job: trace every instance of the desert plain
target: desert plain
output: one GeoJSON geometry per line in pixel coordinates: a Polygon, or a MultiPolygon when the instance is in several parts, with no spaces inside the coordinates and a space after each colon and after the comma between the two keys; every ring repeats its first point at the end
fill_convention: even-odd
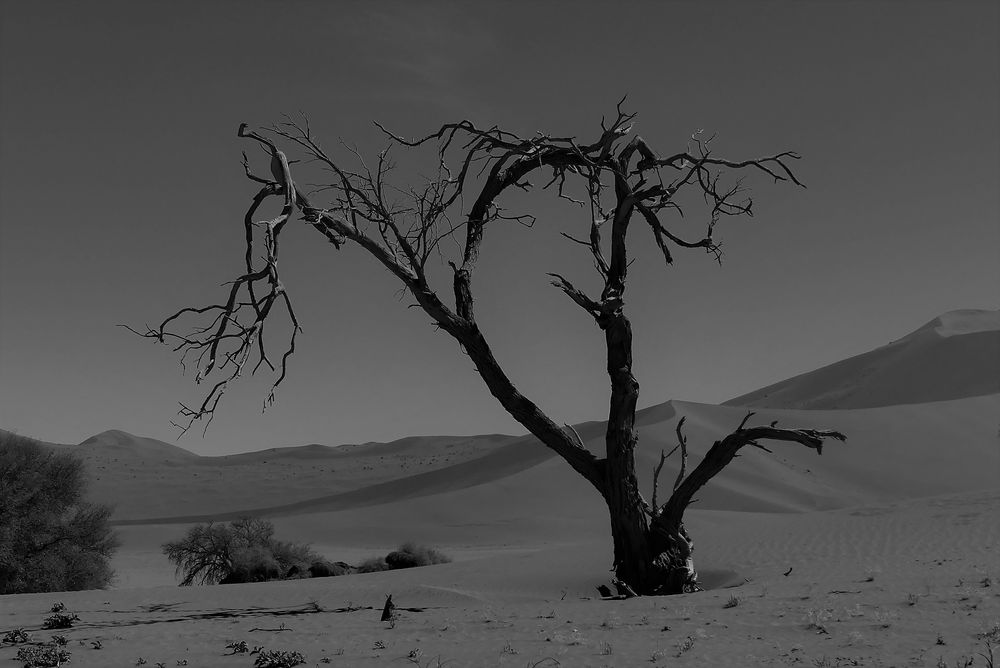
{"type": "MultiPolygon", "coordinates": [[[[111,590],[0,596],[0,633],[20,627],[42,642],[55,633],[40,627],[57,601],[80,620],[65,632],[73,666],[253,666],[257,656],[227,648],[231,644],[301,652],[308,666],[888,666],[989,666],[1000,636],[1000,311],[950,311],[888,345],[715,406],[672,400],[639,411],[639,467],[647,496],[661,449],[674,446],[676,422],[685,416],[693,461],[753,409],[755,423],[841,430],[849,440],[827,445],[821,455],[796,445],[768,444],[773,452],[746,451],[704,489],[686,515],[705,592],[673,596],[602,600],[595,586],[611,582],[612,555],[606,507],[590,486],[531,436],[420,436],[382,444],[289,447],[222,457],[202,457],[175,445],[111,430],[67,446],[86,460],[93,500],[111,504],[122,544],[113,562],[118,576],[111,590]],[[159,546],[180,536],[194,523],[235,519],[248,514],[271,519],[279,539],[307,542],[328,559],[355,563],[413,540],[451,555],[449,564],[378,573],[248,584],[182,587],[159,546]],[[400,609],[393,624],[379,620],[388,593],[400,609]]],[[[574,426],[592,452],[602,451],[604,424],[597,421],[574,426]]],[[[0,645],[0,666],[15,665],[16,646],[0,645]]],[[[667,460],[662,479],[676,475],[676,460],[667,460]]]]}

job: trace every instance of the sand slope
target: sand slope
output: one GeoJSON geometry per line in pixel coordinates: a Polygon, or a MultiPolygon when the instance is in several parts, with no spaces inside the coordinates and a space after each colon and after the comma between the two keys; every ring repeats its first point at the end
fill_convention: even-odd
{"type": "MultiPolygon", "coordinates": [[[[810,411],[760,409],[750,424],[777,422],[784,427],[837,428],[850,436],[847,444],[831,443],[822,455],[793,444],[772,444],[773,455],[750,448],[699,495],[698,508],[727,510],[786,512],[833,508],[987,488],[995,483],[1000,465],[995,416],[1000,414],[1000,394],[927,404],[894,406],[866,410],[810,411]]],[[[141,499],[122,503],[116,519],[129,523],[184,523],[237,517],[248,512],[272,517],[308,513],[347,511],[384,504],[405,504],[404,516],[417,507],[429,514],[428,503],[471,516],[510,513],[521,507],[524,515],[558,501],[570,500],[566,507],[583,507],[593,490],[531,436],[499,442],[482,455],[414,474],[406,472],[388,480],[336,492],[337,475],[325,486],[324,471],[314,458],[294,467],[236,467],[229,463],[200,462],[194,479],[189,468],[157,468],[157,494],[169,496],[170,488],[184,489],[183,508],[202,509],[200,513],[163,513],[159,506],[141,499]],[[246,496],[227,499],[228,507],[216,501],[229,489],[255,490],[250,502],[246,496]],[[430,502],[413,505],[424,497],[434,497],[430,502]],[[291,488],[300,496],[313,495],[295,501],[291,488]],[[270,473],[266,485],[257,479],[270,473]],[[247,505],[233,508],[242,499],[247,505]]],[[[711,444],[736,427],[747,411],[742,408],[679,402],[670,402],[640,412],[637,420],[640,436],[637,458],[642,490],[649,496],[659,452],[676,444],[675,425],[685,415],[693,467],[711,444]]],[[[604,425],[594,421],[577,427],[591,451],[602,452],[604,425]]],[[[663,489],[668,488],[676,474],[676,457],[668,461],[661,475],[663,489]]],[[[100,495],[124,494],[120,481],[113,481],[100,495]]],[[[348,452],[339,460],[350,469],[348,452]]]]}
{"type": "Polygon", "coordinates": [[[724,405],[781,408],[824,409],[863,408],[900,404],[933,402],[1000,392],[1000,311],[960,310],[946,313],[901,339],[871,351],[774,384],[728,401],[724,405]]]}

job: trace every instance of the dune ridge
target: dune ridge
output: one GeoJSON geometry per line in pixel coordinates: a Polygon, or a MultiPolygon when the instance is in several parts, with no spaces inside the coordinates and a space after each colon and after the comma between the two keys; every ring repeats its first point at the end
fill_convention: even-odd
{"type": "MultiPolygon", "coordinates": [[[[752,421],[764,425],[776,420],[786,427],[839,428],[850,435],[847,444],[831,444],[822,456],[793,444],[774,444],[773,453],[747,452],[700,493],[698,506],[705,509],[764,512],[799,512],[924,497],[988,488],[995,483],[1000,464],[994,415],[1000,414],[1000,394],[935,403],[840,411],[807,411],[783,409],[759,409],[752,421]]],[[[421,497],[433,497],[430,503],[463,509],[521,507],[525,516],[534,504],[569,499],[579,507],[587,505],[583,498],[594,493],[585,485],[576,485],[575,474],[533,437],[525,435],[463,461],[338,492],[328,492],[287,503],[284,488],[257,490],[250,505],[229,510],[184,514],[139,514],[140,502],[129,502],[130,516],[116,516],[116,524],[172,524],[234,519],[246,514],[274,517],[288,515],[353,511],[370,506],[408,504],[421,497]],[[481,487],[485,489],[466,499],[462,491],[481,487]]],[[[636,461],[643,492],[648,493],[660,451],[674,446],[676,421],[685,416],[692,462],[696,463],[714,441],[735,428],[745,414],[744,408],[675,401],[641,411],[637,417],[640,438],[636,461]]],[[[199,483],[187,482],[185,490],[190,507],[212,507],[207,497],[217,494],[217,483],[204,466],[199,483]]],[[[590,422],[576,427],[589,449],[598,454],[603,446],[604,423],[590,422]]],[[[676,461],[668,460],[661,475],[666,482],[676,475],[676,461]]],[[[315,490],[323,490],[323,475],[314,474],[315,490]]],[[[238,476],[228,484],[242,485],[238,476]]]]}
{"type": "MultiPolygon", "coordinates": [[[[670,400],[638,411],[637,466],[643,493],[650,494],[653,470],[661,450],[674,447],[676,421],[685,416],[693,463],[718,439],[736,427],[749,408],[758,412],[752,423],[766,424],[776,420],[785,427],[836,428],[849,435],[847,444],[832,444],[822,456],[790,444],[776,444],[773,454],[747,452],[700,493],[699,508],[751,512],[802,512],[984,489],[993,484],[999,469],[995,416],[1000,414],[1000,392],[983,394],[985,380],[1000,384],[1000,373],[991,374],[994,346],[1000,342],[1000,311],[963,310],[946,313],[887,346],[782,382],[720,406],[670,400]],[[932,386],[944,400],[914,403],[913,399],[932,386]],[[875,407],[847,407],[866,398],[882,397],[875,407]]],[[[421,513],[439,514],[430,506],[469,509],[471,514],[506,522],[529,515],[532,504],[554,504],[563,509],[588,508],[592,491],[532,436],[412,436],[389,443],[330,446],[315,444],[206,458],[167,443],[110,429],[75,446],[51,445],[80,451],[89,469],[94,500],[116,505],[114,520],[121,525],[182,524],[254,514],[272,517],[329,514],[378,506],[421,508],[421,513]]],[[[602,454],[605,422],[591,421],[575,426],[589,450],[602,454]]],[[[661,478],[671,481],[677,464],[669,459],[661,478]]],[[[572,510],[561,517],[575,522],[583,517],[572,510]]]]}
{"type": "Polygon", "coordinates": [[[892,405],[925,403],[1000,393],[1000,311],[966,309],[949,312],[933,319],[910,334],[879,348],[767,386],[724,402],[726,406],[815,409],[837,409],[868,408],[892,405]]]}

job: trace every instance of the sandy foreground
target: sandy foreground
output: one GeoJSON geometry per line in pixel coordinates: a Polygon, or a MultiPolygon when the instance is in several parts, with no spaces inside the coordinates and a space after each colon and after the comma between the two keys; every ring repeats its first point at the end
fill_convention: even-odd
{"type": "MultiPolygon", "coordinates": [[[[691,595],[597,601],[595,588],[610,565],[608,541],[599,535],[580,543],[467,549],[445,546],[457,559],[452,564],[386,573],[259,584],[180,588],[173,586],[52,594],[13,595],[0,598],[0,631],[22,627],[43,642],[55,632],[40,630],[52,604],[60,600],[81,619],[65,633],[76,666],[133,666],[142,659],[150,666],[253,666],[255,655],[227,655],[229,642],[301,652],[309,665],[593,666],[694,665],[717,666],[954,666],[986,650],[988,640],[1000,644],[1000,491],[983,491],[883,505],[801,514],[771,514],[692,510],[690,525],[697,539],[697,557],[710,591],[691,595]],[[394,625],[378,621],[386,593],[403,609],[394,625]]],[[[149,547],[137,531],[119,556],[123,564],[135,560],[149,547]]],[[[0,648],[0,663],[15,666],[16,646],[0,648]]],[[[973,665],[989,665],[980,656],[973,665]]]]}

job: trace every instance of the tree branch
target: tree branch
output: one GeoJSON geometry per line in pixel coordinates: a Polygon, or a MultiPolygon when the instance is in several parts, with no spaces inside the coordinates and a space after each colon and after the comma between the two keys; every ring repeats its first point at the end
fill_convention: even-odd
{"type": "Polygon", "coordinates": [[[553,279],[551,282],[553,286],[558,287],[578,305],[594,317],[597,318],[601,315],[601,305],[597,302],[591,299],[584,293],[576,288],[566,279],[558,274],[552,273],[548,273],[553,279]]]}
{"type": "Polygon", "coordinates": [[[675,429],[678,440],[678,447],[681,452],[681,460],[679,470],[673,486],[673,490],[675,493],[685,476],[688,457],[687,444],[687,439],[682,432],[683,425],[687,416],[683,416],[678,422],[675,429]]]}
{"type": "Polygon", "coordinates": [[[674,492],[664,507],[664,514],[679,522],[684,510],[698,490],[730,463],[740,449],[746,445],[757,445],[755,441],[765,439],[798,443],[821,454],[824,441],[829,438],[840,441],[846,441],[846,436],[841,432],[830,430],[798,429],[780,429],[774,426],[745,427],[753,412],[748,412],[736,430],[720,441],[716,441],[696,468],[675,488],[674,492]]]}
{"type": "Polygon", "coordinates": [[[687,420],[685,415],[677,423],[675,430],[678,439],[678,443],[668,454],[661,450],[659,461],[654,469],[652,495],[652,516],[654,517],[659,514],[660,510],[657,501],[659,477],[666,459],[673,455],[677,450],[681,450],[681,460],[679,470],[673,486],[674,492],[678,488],[685,474],[688,456],[687,449],[687,440],[682,431],[683,424],[687,420]]]}

